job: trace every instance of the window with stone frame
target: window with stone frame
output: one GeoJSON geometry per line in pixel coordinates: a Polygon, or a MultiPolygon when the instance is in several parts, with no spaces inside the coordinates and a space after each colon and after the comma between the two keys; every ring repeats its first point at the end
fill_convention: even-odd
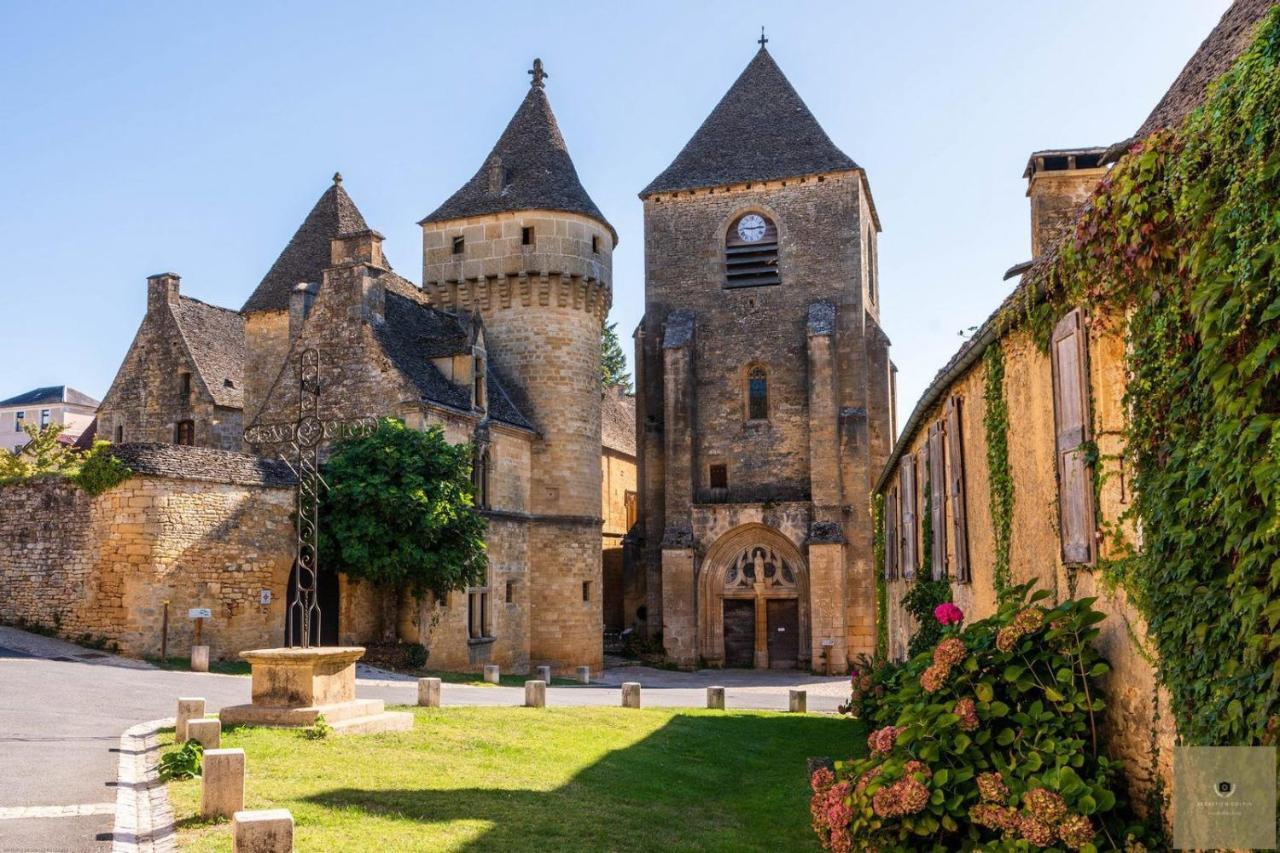
{"type": "Polygon", "coordinates": [[[710,464],[708,470],[708,483],[710,489],[717,490],[724,490],[728,488],[727,464],[710,464]]]}
{"type": "Polygon", "coordinates": [[[115,427],[115,436],[114,441],[118,444],[124,442],[124,428],[123,424],[117,424],[115,427]]]}
{"type": "Polygon", "coordinates": [[[479,356],[475,356],[473,362],[473,391],[474,407],[483,410],[486,408],[485,377],[485,362],[483,357],[479,356]]]}
{"type": "Polygon", "coordinates": [[[505,584],[505,603],[510,605],[515,603],[515,581],[507,580],[505,584]]]}
{"type": "Polygon", "coordinates": [[[179,393],[182,398],[186,399],[190,397],[192,390],[191,374],[188,372],[181,372],[178,377],[179,381],[179,393]]]}
{"type": "Polygon", "coordinates": [[[190,420],[182,420],[175,423],[175,430],[174,443],[178,445],[184,445],[189,446],[194,445],[194,421],[190,420]]]}
{"type": "Polygon", "coordinates": [[[486,509],[490,508],[490,474],[491,460],[489,447],[484,444],[477,444],[474,452],[472,475],[472,481],[475,492],[475,504],[477,508],[486,509]]]}
{"type": "Polygon", "coordinates": [[[735,218],[730,224],[725,236],[725,288],[732,288],[779,285],[778,252],[779,243],[777,227],[769,217],[760,212],[748,211],[735,218]]]}
{"type": "Polygon", "coordinates": [[[876,255],[876,237],[874,229],[869,227],[866,236],[868,270],[867,271],[869,303],[874,306],[878,303],[878,271],[876,255]]]}
{"type": "Polygon", "coordinates": [[[465,238],[462,236],[454,236],[452,239],[451,246],[452,254],[457,255],[463,254],[465,250],[465,238]]]}
{"type": "Polygon", "coordinates": [[[492,629],[490,609],[490,587],[484,587],[468,589],[468,637],[472,640],[492,639],[492,629]]]}
{"type": "Polygon", "coordinates": [[[755,365],[748,368],[746,380],[747,386],[747,414],[748,420],[767,420],[769,416],[768,387],[768,372],[766,368],[760,365],[755,365]]]}

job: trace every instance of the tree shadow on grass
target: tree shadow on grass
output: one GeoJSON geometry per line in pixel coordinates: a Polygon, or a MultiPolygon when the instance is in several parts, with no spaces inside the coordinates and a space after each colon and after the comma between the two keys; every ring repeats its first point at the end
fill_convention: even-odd
{"type": "Polygon", "coordinates": [[[467,850],[816,850],[818,846],[809,824],[806,758],[816,756],[846,757],[860,749],[861,726],[846,719],[817,716],[772,717],[720,715],[679,715],[641,741],[608,754],[552,790],[532,790],[513,777],[508,788],[414,789],[367,789],[337,788],[307,797],[309,803],[391,819],[436,824],[465,820],[489,822],[482,834],[461,848],[467,850]]]}

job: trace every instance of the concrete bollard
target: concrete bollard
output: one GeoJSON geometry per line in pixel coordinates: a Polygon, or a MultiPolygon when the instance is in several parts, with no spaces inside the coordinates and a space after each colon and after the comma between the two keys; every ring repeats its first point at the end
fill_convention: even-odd
{"type": "Polygon", "coordinates": [[[188,739],[187,725],[190,720],[202,718],[205,714],[205,699],[189,697],[177,699],[177,713],[175,719],[175,743],[180,745],[188,739]]]}
{"type": "Polygon", "coordinates": [[[500,670],[498,664],[485,664],[483,672],[483,680],[488,683],[499,684],[500,680],[500,670]]]}
{"type": "Polygon", "coordinates": [[[710,686],[706,688],[706,708],[711,709],[724,710],[725,706],[725,688],[720,686],[710,686]]]}
{"type": "Polygon", "coordinates": [[[577,669],[577,679],[580,684],[590,684],[590,666],[579,666],[577,669]]]}
{"type": "Polygon", "coordinates": [[[210,648],[208,645],[196,645],[191,647],[191,656],[190,667],[193,672],[209,672],[210,648]]]}
{"type": "Polygon", "coordinates": [[[531,680],[525,682],[525,707],[536,708],[540,708],[545,707],[546,699],[546,682],[541,680],[531,680]]]}
{"type": "Polygon", "coordinates": [[[419,706],[436,708],[441,706],[441,679],[432,677],[418,679],[418,698],[417,702],[419,706]]]}
{"type": "Polygon", "coordinates": [[[637,682],[625,682],[621,686],[622,707],[631,708],[641,708],[641,684],[637,682]]]}
{"type": "Polygon", "coordinates": [[[552,679],[552,668],[547,665],[542,665],[537,667],[537,679],[549,685],[552,679]]]}
{"type": "Polygon", "coordinates": [[[795,713],[805,713],[807,709],[807,694],[805,690],[796,690],[794,689],[789,691],[789,711],[795,713]]]}
{"type": "Polygon", "coordinates": [[[245,811],[236,812],[233,817],[233,853],[292,853],[294,822],[290,812],[284,809],[245,811]]]}
{"type": "Polygon", "coordinates": [[[221,721],[213,718],[190,719],[187,724],[188,739],[200,742],[205,750],[220,748],[221,721]]]}
{"type": "Polygon", "coordinates": [[[202,789],[201,816],[205,819],[219,817],[229,818],[244,807],[245,754],[242,748],[231,749],[210,749],[204,751],[202,759],[202,789]]]}

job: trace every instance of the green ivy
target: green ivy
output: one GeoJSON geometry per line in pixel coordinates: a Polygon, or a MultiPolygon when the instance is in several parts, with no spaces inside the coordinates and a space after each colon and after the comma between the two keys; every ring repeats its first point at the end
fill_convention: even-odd
{"type": "Polygon", "coordinates": [[[998,596],[1003,597],[1010,584],[1010,550],[1012,519],[1014,503],[1014,485],[1009,461],[1008,442],[1009,413],[1004,393],[1004,359],[1002,347],[998,342],[988,346],[984,354],[985,377],[984,394],[984,426],[986,442],[989,487],[994,546],[993,583],[998,596]]]}
{"type": "Polygon", "coordinates": [[[1251,46],[1209,90],[1204,103],[1177,128],[1155,133],[1133,146],[1102,182],[1078,224],[1074,240],[1032,278],[1047,298],[1005,317],[1010,324],[1026,322],[1043,347],[1055,320],[1070,307],[1084,304],[1098,323],[1116,323],[1127,343],[1126,446],[1134,468],[1132,517],[1143,529],[1142,551],[1123,554],[1108,565],[1147,620],[1180,735],[1187,744],[1247,744],[1267,741],[1280,701],[1280,414],[1280,7],[1265,17],[1251,46]]]}
{"type": "Polygon", "coordinates": [[[873,497],[874,547],[874,567],[876,583],[876,602],[877,612],[875,658],[878,662],[888,658],[888,633],[887,584],[885,578],[885,556],[886,544],[884,514],[884,495],[878,494],[873,497]]]}

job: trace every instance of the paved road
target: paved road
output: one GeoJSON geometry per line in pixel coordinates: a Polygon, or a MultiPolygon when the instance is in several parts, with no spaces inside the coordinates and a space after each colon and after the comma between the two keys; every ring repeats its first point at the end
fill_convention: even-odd
{"type": "MultiPolygon", "coordinates": [[[[209,710],[249,701],[250,684],[246,677],[161,671],[143,664],[0,627],[0,851],[109,851],[114,812],[118,739],[125,729],[136,723],[173,715],[177,696],[203,696],[209,710]]],[[[547,689],[548,705],[618,705],[620,680],[639,680],[644,686],[643,705],[667,707],[703,707],[706,685],[724,683],[729,707],[786,710],[789,686],[809,688],[810,711],[833,711],[840,700],[840,680],[773,673],[672,673],[637,667],[618,672],[606,671],[602,686],[556,687],[547,689]]],[[[445,684],[441,695],[445,705],[520,705],[523,701],[522,687],[480,687],[445,684]]],[[[412,704],[417,700],[414,680],[391,676],[358,680],[358,695],[397,704],[412,704]]]]}

